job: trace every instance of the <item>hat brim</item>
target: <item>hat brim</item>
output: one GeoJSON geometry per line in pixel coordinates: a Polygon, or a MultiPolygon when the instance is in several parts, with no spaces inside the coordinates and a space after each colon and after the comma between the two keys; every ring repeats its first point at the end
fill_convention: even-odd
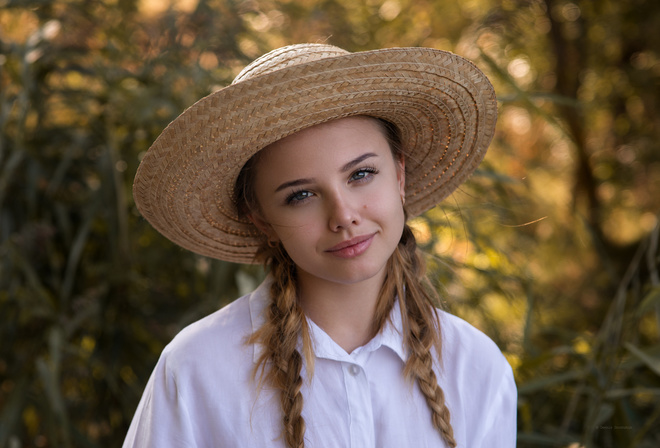
{"type": "Polygon", "coordinates": [[[233,262],[253,263],[256,251],[263,241],[263,236],[250,222],[239,218],[233,197],[235,180],[244,164],[259,150],[272,143],[305,128],[342,117],[364,115],[382,118],[396,125],[400,132],[406,159],[406,207],[409,216],[415,216],[433,207],[455,190],[476,168],[483,158],[493,136],[497,115],[497,105],[493,88],[484,74],[468,60],[449,52],[424,48],[394,48],[347,54],[287,67],[233,84],[198,101],[171,123],[156,140],[141,162],[134,183],[134,197],[140,213],[161,233],[176,244],[202,255],[233,262]]]}

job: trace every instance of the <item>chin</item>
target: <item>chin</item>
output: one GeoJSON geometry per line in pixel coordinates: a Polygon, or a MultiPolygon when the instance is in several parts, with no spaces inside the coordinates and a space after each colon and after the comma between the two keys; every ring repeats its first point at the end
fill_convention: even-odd
{"type": "Polygon", "coordinates": [[[378,266],[370,265],[365,265],[361,266],[355,263],[346,263],[346,265],[337,269],[328,270],[324,271],[317,276],[331,282],[346,285],[350,285],[369,280],[382,273],[386,266],[386,263],[378,266]]]}

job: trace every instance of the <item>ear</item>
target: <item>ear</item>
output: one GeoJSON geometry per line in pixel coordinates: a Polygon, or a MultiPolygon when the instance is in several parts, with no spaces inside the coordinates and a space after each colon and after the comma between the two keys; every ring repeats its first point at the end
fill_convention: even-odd
{"type": "Polygon", "coordinates": [[[399,184],[400,194],[403,200],[405,200],[405,158],[402,154],[396,162],[397,170],[397,180],[399,184]]]}
{"type": "Polygon", "coordinates": [[[249,213],[247,216],[250,221],[263,233],[265,234],[268,240],[273,241],[279,241],[279,238],[271,225],[258,213],[249,213]]]}

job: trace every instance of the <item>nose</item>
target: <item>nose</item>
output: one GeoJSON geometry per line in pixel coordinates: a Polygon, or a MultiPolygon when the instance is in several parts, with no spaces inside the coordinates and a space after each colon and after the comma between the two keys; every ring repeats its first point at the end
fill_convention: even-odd
{"type": "Polygon", "coordinates": [[[350,197],[337,192],[328,202],[328,224],[331,231],[335,232],[347,229],[351,226],[356,225],[360,223],[360,217],[358,205],[352,201],[350,197]]]}

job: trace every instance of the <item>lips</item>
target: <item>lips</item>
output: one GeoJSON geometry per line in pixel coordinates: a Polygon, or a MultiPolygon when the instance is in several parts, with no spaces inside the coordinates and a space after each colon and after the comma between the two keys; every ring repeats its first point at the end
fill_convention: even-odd
{"type": "Polygon", "coordinates": [[[352,258],[360,255],[366,251],[372,243],[375,233],[371,234],[359,236],[342,242],[326,250],[326,252],[341,258],[352,258]]]}

